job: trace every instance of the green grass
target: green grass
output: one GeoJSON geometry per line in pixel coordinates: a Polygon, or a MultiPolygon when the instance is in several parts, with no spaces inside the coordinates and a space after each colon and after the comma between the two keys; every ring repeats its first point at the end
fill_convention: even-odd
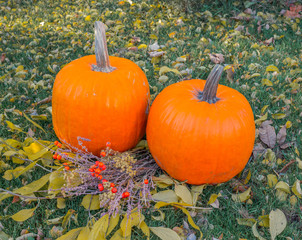
{"type": "MultiPolygon", "coordinates": [[[[138,1],[132,6],[126,1],[124,5],[119,5],[117,1],[12,1],[0,0],[0,53],[6,54],[6,60],[0,63],[0,137],[4,139],[12,138],[23,140],[27,135],[10,132],[2,118],[20,126],[25,132],[30,128],[36,130],[35,137],[52,141],[56,139],[52,126],[51,116],[46,109],[51,103],[32,108],[31,104],[50,96],[55,76],[64,65],[77,58],[94,53],[92,49],[94,38],[93,21],[100,20],[112,24],[107,31],[109,53],[130,59],[142,64],[151,87],[157,87],[158,91],[151,90],[153,94],[158,94],[164,87],[183,79],[171,73],[167,74],[169,80],[164,84],[159,82],[159,68],[163,66],[172,67],[178,56],[189,55],[183,69],[190,68],[194,72],[184,78],[206,78],[214,64],[210,61],[208,53],[221,53],[225,55],[226,63],[236,65],[236,70],[233,84],[224,77],[220,83],[239,90],[250,101],[256,120],[262,114],[261,109],[267,105],[268,119],[273,121],[273,125],[277,131],[289,120],[293,126],[287,130],[287,142],[295,142],[295,146],[285,150],[273,149],[277,156],[283,159],[284,163],[272,167],[262,164],[263,157],[259,159],[252,159],[246,167],[245,175],[249,169],[252,177],[248,184],[253,190],[252,204],[236,203],[230,199],[233,189],[229,183],[206,187],[200,201],[200,206],[206,206],[211,194],[220,192],[223,196],[219,197],[220,207],[209,213],[199,213],[194,219],[200,226],[206,239],[217,238],[223,233],[223,239],[255,239],[250,227],[237,224],[236,218],[243,218],[241,212],[245,211],[256,219],[277,208],[281,209],[288,217],[288,225],[277,239],[288,237],[295,239],[301,239],[302,226],[301,200],[294,206],[289,203],[289,196],[285,202],[280,202],[276,196],[276,190],[267,186],[265,175],[280,171],[286,163],[302,154],[301,114],[302,106],[301,79],[297,91],[293,93],[291,82],[300,77],[302,73],[291,74],[291,70],[302,69],[301,22],[295,19],[290,20],[280,16],[280,10],[288,8],[280,1],[264,1],[251,5],[252,10],[266,14],[267,18],[262,18],[262,33],[257,32],[257,20],[245,21],[238,21],[231,18],[245,10],[244,2],[234,1],[204,1],[199,4],[195,1],[138,1]],[[132,37],[140,37],[141,42],[137,44],[153,44],[152,34],[158,37],[158,45],[164,45],[163,49],[167,54],[156,64],[152,64],[147,50],[129,51],[128,45],[132,37]],[[47,120],[37,122],[46,130],[45,134],[12,110],[25,111],[29,116],[46,114],[47,120]],[[243,33],[232,36],[234,30],[239,24],[248,28],[249,36],[243,33]],[[276,40],[271,51],[261,43],[275,35],[276,40]],[[275,65],[281,72],[276,76],[264,71],[268,65],[275,65]],[[15,69],[21,64],[27,72],[24,77],[17,77],[15,69]],[[295,66],[287,66],[283,61],[287,58],[297,61],[295,66]],[[274,113],[285,113],[287,117],[280,119],[272,119],[274,113]],[[273,82],[273,86],[264,86],[261,81],[266,78],[273,82]],[[291,105],[281,100],[273,101],[283,93],[284,99],[291,100],[291,105]],[[248,79],[245,74],[260,73],[260,76],[248,79]],[[174,25],[180,17],[185,22],[183,26],[174,25]],[[211,12],[212,18],[202,14],[206,11],[211,12]],[[175,39],[167,36],[172,32],[176,32],[175,39]],[[210,39],[209,43],[202,43],[201,38],[210,39]],[[251,63],[260,65],[254,69],[249,67],[251,63]],[[91,16],[91,21],[84,21],[87,15],[91,16]],[[251,48],[256,43],[261,47],[251,48]],[[264,29],[267,23],[270,29],[264,29]],[[164,25],[158,26],[160,20],[164,25]],[[137,25],[137,19],[142,22],[137,25]]],[[[77,211],[78,226],[86,226],[88,213],[81,205],[81,197],[68,200],[66,208],[60,210],[56,209],[56,200],[42,201],[34,216],[20,225],[11,219],[1,220],[5,233],[17,238],[23,228],[36,233],[36,228],[41,228],[48,238],[50,229],[54,226],[45,224],[46,219],[52,219],[66,214],[69,208],[77,211]],[[50,211],[54,211],[50,216],[46,215],[50,211]]],[[[151,219],[151,210],[146,210],[146,221],[149,226],[181,227],[186,216],[178,210],[170,208],[164,210],[166,217],[164,222],[151,219]]],[[[0,187],[12,189],[23,185],[22,180],[30,182],[46,173],[38,169],[26,176],[9,182],[0,177],[0,187]]],[[[296,179],[302,180],[301,170],[295,164],[291,165],[287,172],[279,175],[279,181],[286,181],[291,187],[296,179]]],[[[0,216],[11,215],[24,208],[23,203],[11,203],[11,199],[7,199],[0,204],[0,216]]],[[[266,239],[270,238],[269,229],[260,226],[259,230],[266,239]]],[[[136,229],[133,233],[133,239],[145,239],[141,231],[136,229]]],[[[67,229],[77,228],[76,223],[72,220],[67,229]]],[[[35,207],[35,203],[29,203],[25,208],[35,207]]],[[[152,240],[157,238],[152,234],[152,240]]],[[[0,160],[6,161],[4,156],[0,160]]],[[[9,163],[14,167],[18,165],[9,163]]]]}

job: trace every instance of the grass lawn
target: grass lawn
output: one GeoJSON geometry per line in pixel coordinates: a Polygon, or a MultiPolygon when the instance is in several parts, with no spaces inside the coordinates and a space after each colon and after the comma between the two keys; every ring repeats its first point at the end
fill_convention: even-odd
{"type": "MultiPolygon", "coordinates": [[[[243,172],[233,180],[219,185],[205,187],[198,199],[198,207],[212,210],[187,208],[203,235],[203,239],[271,239],[275,233],[278,239],[302,239],[302,215],[301,198],[302,164],[301,160],[302,148],[302,63],[301,2],[290,4],[283,1],[149,1],[120,1],[110,0],[96,1],[78,0],[46,1],[32,0],[0,0],[0,140],[15,139],[23,143],[29,131],[36,139],[57,141],[52,125],[51,102],[38,103],[51,95],[55,76],[64,65],[82,56],[94,54],[94,21],[103,21],[107,26],[107,41],[109,54],[129,59],[137,63],[144,71],[148,79],[153,100],[158,93],[170,84],[187,79],[205,79],[214,65],[213,54],[223,54],[225,64],[235,69],[224,74],[220,83],[240,91],[250,102],[256,122],[256,138],[255,145],[262,154],[256,155],[256,150],[243,172]],[[160,75],[160,69],[164,66],[178,70],[180,74],[170,72],[160,75]],[[161,57],[150,57],[150,50],[165,52],[161,57]],[[25,118],[20,111],[41,126],[44,131],[25,118]],[[283,232],[275,232],[274,227],[281,230],[280,221],[286,226],[283,232]],[[263,130],[270,140],[277,144],[266,143],[263,130]],[[278,140],[272,140],[275,131],[278,140]],[[236,202],[236,194],[242,194],[236,202]],[[271,127],[265,127],[264,121],[271,127]]],[[[99,211],[89,211],[81,206],[82,196],[66,200],[66,207],[58,209],[56,200],[25,201],[11,198],[0,201],[0,239],[16,238],[25,233],[43,233],[45,239],[55,239],[72,229],[86,226],[90,215],[99,211]],[[38,204],[33,217],[21,222],[16,222],[10,216],[23,209],[34,208],[38,204]],[[74,210],[66,222],[62,221],[70,209],[74,210]]],[[[179,209],[167,205],[161,212],[151,208],[143,210],[146,224],[150,227],[164,227],[172,229],[183,239],[193,239],[201,234],[189,224],[187,216],[179,209]]],[[[8,180],[4,178],[9,170],[29,164],[15,161],[5,153],[9,150],[0,141],[0,188],[12,191],[44,176],[47,172],[36,166],[15,179],[8,180]]],[[[147,239],[140,228],[132,228],[132,239],[147,239]]],[[[159,239],[155,234],[151,233],[150,239],[159,239]]],[[[161,191],[166,189],[156,188],[161,191]]]]}

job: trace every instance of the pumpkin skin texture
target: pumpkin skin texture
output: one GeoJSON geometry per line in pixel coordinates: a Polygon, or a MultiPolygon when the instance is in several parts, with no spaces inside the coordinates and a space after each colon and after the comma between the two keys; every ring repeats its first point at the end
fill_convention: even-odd
{"type": "Polygon", "coordinates": [[[255,124],[252,110],[248,102],[244,96],[236,90],[222,85],[218,85],[217,94],[218,101],[211,104],[207,102],[199,100],[198,96],[204,89],[206,80],[195,79],[179,82],[171,85],[166,88],[157,96],[152,105],[149,114],[146,133],[150,152],[159,166],[175,179],[196,185],[203,184],[215,184],[227,181],[242,171],[248,161],[253,149],[255,137],[255,124]]]}
{"type": "Polygon", "coordinates": [[[96,63],[96,59],[95,55],[89,55],[73,61],[63,67],[56,77],[53,89],[52,105],[53,121],[54,130],[60,140],[73,148],[77,148],[83,150],[79,143],[79,139],[87,147],[86,151],[91,152],[95,155],[99,155],[101,149],[106,149],[106,142],[111,142],[111,148],[117,151],[125,151],[135,146],[144,135],[149,107],[149,99],[150,95],[148,82],[144,73],[136,64],[129,60],[116,57],[109,57],[111,66],[117,68],[110,73],[93,71],[91,66],[96,63]],[[91,140],[83,142],[82,138],[91,140]]]}

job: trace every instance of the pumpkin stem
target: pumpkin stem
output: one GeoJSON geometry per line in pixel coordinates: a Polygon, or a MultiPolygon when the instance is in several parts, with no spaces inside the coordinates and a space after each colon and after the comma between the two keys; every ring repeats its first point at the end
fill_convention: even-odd
{"type": "Polygon", "coordinates": [[[202,92],[200,97],[200,101],[205,101],[211,104],[214,103],[215,103],[220,99],[216,97],[218,85],[220,79],[224,68],[222,65],[216,64],[209,75],[206,81],[206,83],[203,92],[202,92]]]}
{"type": "Polygon", "coordinates": [[[110,66],[109,57],[108,53],[106,37],[105,26],[102,22],[98,21],[96,21],[94,27],[95,25],[95,52],[97,65],[92,65],[92,70],[100,72],[109,73],[116,69],[115,67],[110,66]]]}

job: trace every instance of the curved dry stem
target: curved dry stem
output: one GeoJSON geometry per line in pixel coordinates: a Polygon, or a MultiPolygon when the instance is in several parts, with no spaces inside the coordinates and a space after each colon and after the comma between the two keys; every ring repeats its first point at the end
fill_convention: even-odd
{"type": "Polygon", "coordinates": [[[205,101],[211,104],[214,103],[215,103],[220,99],[216,97],[218,85],[224,68],[223,67],[222,65],[216,64],[208,77],[206,81],[206,83],[203,92],[200,93],[199,97],[200,101],[205,101]]]}
{"type": "Polygon", "coordinates": [[[106,37],[105,26],[102,22],[96,20],[95,25],[95,52],[97,65],[92,65],[92,70],[100,72],[109,73],[115,70],[117,68],[110,66],[106,37]]]}

